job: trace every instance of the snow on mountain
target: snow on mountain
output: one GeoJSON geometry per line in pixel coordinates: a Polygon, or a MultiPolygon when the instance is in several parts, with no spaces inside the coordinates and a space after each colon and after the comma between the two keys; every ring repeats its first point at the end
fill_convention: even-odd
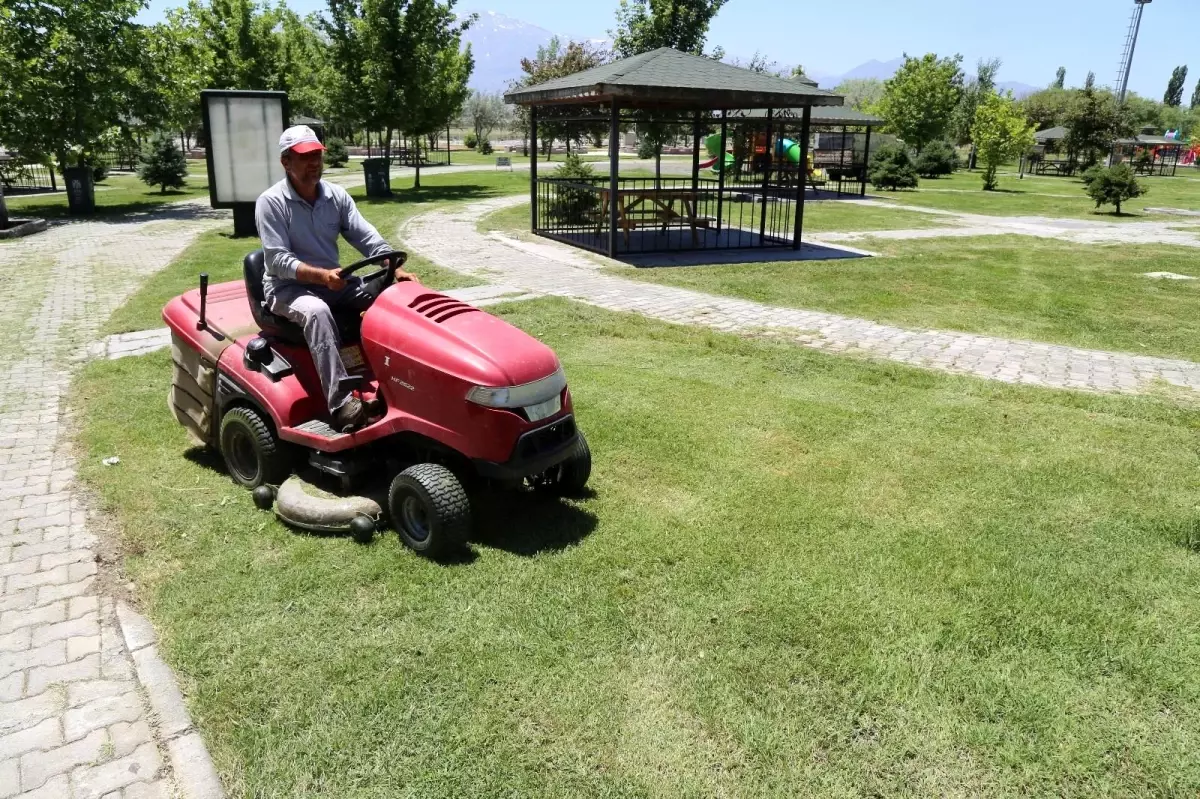
{"type": "Polygon", "coordinates": [[[479,11],[477,20],[464,35],[464,40],[470,43],[475,61],[475,68],[470,81],[471,88],[491,92],[503,91],[511,80],[521,76],[520,63],[522,59],[534,56],[539,48],[548,44],[555,34],[543,28],[490,11],[479,11]]]}

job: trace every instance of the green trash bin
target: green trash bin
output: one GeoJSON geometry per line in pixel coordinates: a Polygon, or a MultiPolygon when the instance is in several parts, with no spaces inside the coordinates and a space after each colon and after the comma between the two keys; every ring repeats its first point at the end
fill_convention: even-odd
{"type": "Polygon", "coordinates": [[[68,198],[69,212],[73,215],[84,215],[93,213],[95,207],[94,194],[93,169],[88,166],[67,167],[63,172],[68,198]]]}
{"type": "Polygon", "coordinates": [[[390,171],[388,159],[382,158],[368,158],[363,161],[363,166],[366,184],[366,192],[368,197],[386,197],[391,195],[390,184],[390,171]]]}

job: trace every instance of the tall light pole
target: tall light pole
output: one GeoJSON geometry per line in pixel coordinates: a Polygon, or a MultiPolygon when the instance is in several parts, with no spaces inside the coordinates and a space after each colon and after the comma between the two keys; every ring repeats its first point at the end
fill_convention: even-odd
{"type": "Polygon", "coordinates": [[[1126,97],[1131,68],[1142,16],[1145,5],[1149,4],[1153,0],[1135,0],[1135,7],[1128,32],[1118,80],[1119,91],[1118,96],[1118,105],[1123,105],[1126,97]]]}

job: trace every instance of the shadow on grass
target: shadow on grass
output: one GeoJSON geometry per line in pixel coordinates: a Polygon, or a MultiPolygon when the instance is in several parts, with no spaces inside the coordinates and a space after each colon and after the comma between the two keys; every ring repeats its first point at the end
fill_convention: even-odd
{"type": "MultiPolygon", "coordinates": [[[[183,191],[170,191],[164,194],[156,192],[144,192],[143,196],[156,199],[137,200],[112,204],[102,204],[103,197],[99,194],[93,213],[86,215],[71,215],[65,195],[55,195],[54,202],[21,203],[15,204],[10,201],[10,213],[41,218],[85,221],[90,220],[104,221],[105,217],[133,215],[155,212],[171,219],[194,219],[206,215],[195,211],[214,213],[207,205],[165,207],[184,199],[207,199],[207,195],[199,195],[183,191]]],[[[139,221],[135,219],[122,221],[139,221]]]]}
{"type": "Polygon", "coordinates": [[[367,197],[363,194],[352,192],[357,203],[373,206],[404,205],[408,204],[461,201],[470,199],[481,200],[511,194],[500,186],[493,186],[478,184],[455,184],[451,185],[436,185],[419,188],[407,188],[395,189],[389,197],[367,197]]]}
{"type": "MultiPolygon", "coordinates": [[[[558,552],[577,544],[591,534],[597,525],[597,519],[593,514],[559,499],[531,491],[505,491],[485,489],[473,493],[471,502],[474,527],[470,542],[528,558],[546,552],[558,552]]],[[[195,464],[227,478],[228,472],[222,456],[212,448],[194,447],[184,453],[185,458],[195,464]]],[[[386,513],[387,484],[376,483],[356,490],[380,503],[386,513]]],[[[302,477],[322,489],[337,492],[335,482],[306,468],[302,477]]],[[[477,559],[478,553],[466,550],[451,557],[437,560],[444,565],[467,565],[477,559]]],[[[324,533],[307,531],[289,526],[296,534],[327,538],[348,538],[350,533],[324,533]]],[[[380,525],[376,538],[395,534],[386,521],[380,525]]],[[[253,507],[252,495],[246,491],[247,508],[253,507]]],[[[590,498],[596,495],[589,489],[583,498],[590,498]]]]}
{"type": "MultiPolygon", "coordinates": [[[[478,544],[525,557],[564,550],[582,541],[594,531],[598,523],[594,514],[557,498],[530,491],[483,491],[474,498],[473,507],[475,533],[471,539],[478,544]]],[[[584,498],[595,496],[589,489],[584,498]]]]}

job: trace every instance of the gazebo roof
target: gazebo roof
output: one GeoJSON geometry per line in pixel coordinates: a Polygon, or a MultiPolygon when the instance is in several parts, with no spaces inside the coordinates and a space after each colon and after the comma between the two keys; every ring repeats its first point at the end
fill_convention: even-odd
{"type": "Polygon", "coordinates": [[[512,91],[505,95],[505,102],[529,106],[606,103],[613,101],[626,108],[667,107],[682,109],[747,109],[777,107],[841,106],[844,98],[802,82],[755,72],[701,56],[692,55],[668,48],[659,49],[602,65],[581,72],[512,91]]]}
{"type": "Polygon", "coordinates": [[[1142,134],[1132,138],[1125,138],[1117,139],[1115,143],[1127,145],[1133,144],[1138,145],[1173,146],[1177,146],[1182,149],[1184,143],[1177,139],[1169,139],[1163,136],[1142,134]]]}
{"type": "Polygon", "coordinates": [[[1065,127],[1061,126],[1057,126],[1051,128],[1036,132],[1035,139],[1040,142],[1065,139],[1067,135],[1067,131],[1065,127]]]}

